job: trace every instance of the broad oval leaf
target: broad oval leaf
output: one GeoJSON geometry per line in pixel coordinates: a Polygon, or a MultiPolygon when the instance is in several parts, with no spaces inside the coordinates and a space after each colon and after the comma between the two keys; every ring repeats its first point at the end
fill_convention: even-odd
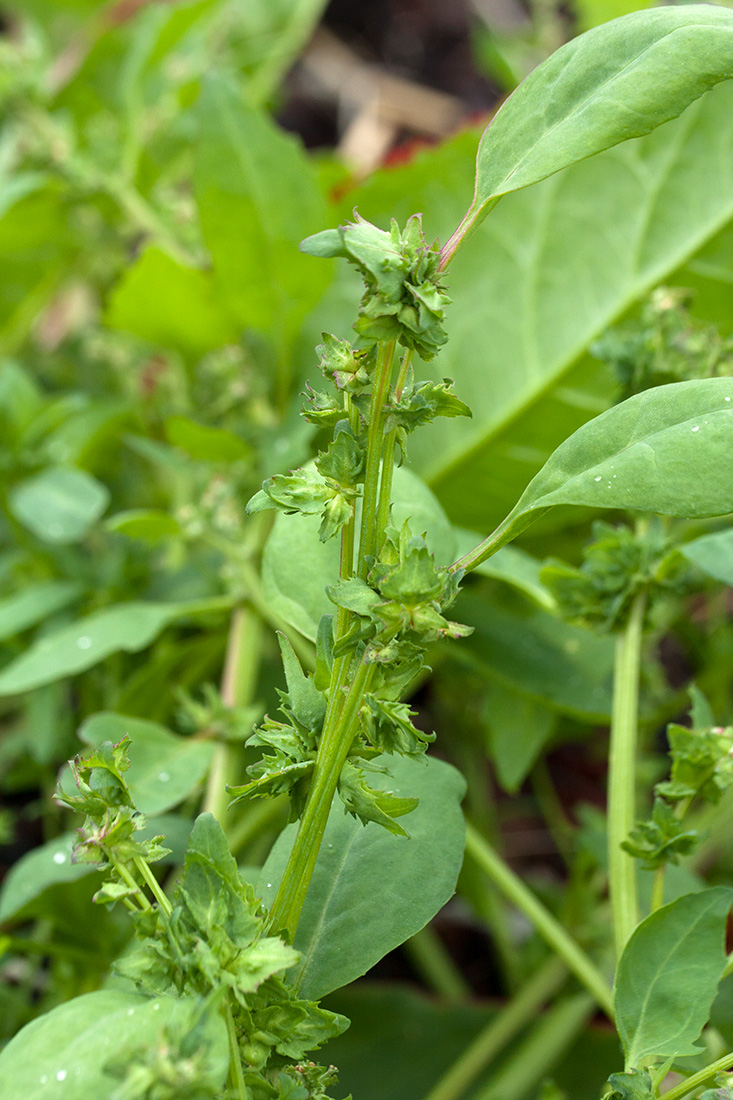
{"type": "Polygon", "coordinates": [[[517,505],[487,541],[482,556],[487,557],[529,525],[538,514],[556,505],[584,505],[596,508],[629,509],[690,518],[704,518],[733,512],[733,379],[711,378],[670,384],[642,392],[617,405],[582,426],[554,452],[524,492],[517,505]]]}
{"type": "MultiPolygon", "coordinates": [[[[321,615],[335,613],[335,607],[326,594],[326,587],[339,577],[340,540],[335,538],[323,543],[319,538],[320,516],[278,514],[263,553],[262,570],[263,589],[270,608],[306,636],[314,640],[321,615]]],[[[394,470],[393,491],[393,521],[398,527],[409,517],[413,534],[426,534],[428,544],[439,564],[448,565],[455,553],[456,542],[454,532],[440,504],[421,479],[405,466],[394,470]]]]}
{"type": "Polygon", "coordinates": [[[726,887],[714,887],[679,899],[655,911],[638,926],[629,940],[618,964],[614,992],[616,1023],[625,1050],[627,1067],[639,1067],[644,1058],[682,1057],[694,1054],[699,1050],[696,1042],[708,1018],[727,959],[725,951],[725,927],[733,896],[733,891],[726,887]]]}
{"type": "Polygon", "coordinates": [[[20,483],[9,493],[8,504],[15,518],[42,541],[53,544],[66,544],[80,540],[101,516],[109,502],[109,493],[106,487],[86,472],[72,467],[52,467],[20,483]]]}
{"type": "MultiPolygon", "coordinates": [[[[160,1045],[162,1057],[166,1048],[191,1032],[200,1013],[198,1002],[189,999],[162,997],[150,999],[134,994],[110,989],[82,995],[55,1008],[24,1027],[0,1054],[0,1077],[4,1095],[29,1100],[47,1100],[62,1096],[66,1100],[87,1100],[91,1097],[109,1097],[121,1083],[104,1068],[111,1062],[120,1063],[122,1054],[129,1051],[131,1061],[140,1048],[151,1050],[160,1045]]],[[[199,1049],[205,1050],[202,1073],[210,1087],[223,1089],[229,1062],[226,1026],[220,1013],[208,1012],[197,1035],[199,1049]]]]}
{"type": "Polygon", "coordinates": [[[24,654],[12,661],[0,673],[0,696],[18,694],[86,670],[117,651],[136,652],[148,646],[161,631],[176,619],[203,612],[222,610],[231,606],[232,600],[222,597],[209,600],[162,603],[135,601],[113,606],[94,613],[49,634],[34,643],[24,654]]]}
{"type": "Polygon", "coordinates": [[[482,136],[478,154],[475,197],[465,222],[475,224],[502,195],[525,188],[572,164],[629,139],[648,134],[659,125],[675,117],[716,83],[733,77],[733,13],[724,8],[702,3],[632,13],[595,28],[566,44],[534,70],[502,106],[482,136]]]}
{"type": "Polygon", "coordinates": [[[181,737],[155,722],[110,712],[102,712],[89,717],[79,729],[79,737],[88,745],[97,746],[106,741],[118,742],[127,734],[131,739],[130,768],[124,775],[137,808],[146,815],[159,814],[175,806],[195,790],[206,775],[214,749],[213,742],[181,737]]]}
{"type": "MultiPolygon", "coordinates": [[[[421,759],[381,756],[376,762],[387,767],[390,775],[368,774],[369,784],[420,800],[418,807],[401,820],[410,835],[409,839],[393,835],[375,823],[365,825],[345,813],[337,796],[334,802],[294,942],[302,957],[294,971],[302,997],[319,998],[362,975],[388,952],[421,929],[452,896],[463,859],[465,829],[460,803],[465,791],[465,781],[453,767],[432,757],[421,759]]],[[[293,823],[282,832],[261,872],[259,891],[266,905],[271,905],[298,828],[293,823]]]]}
{"type": "Polygon", "coordinates": [[[92,864],[72,863],[72,851],[77,835],[70,831],[28,852],[13,864],[3,882],[0,892],[0,922],[7,921],[18,913],[49,886],[73,881],[95,870],[92,864]]]}

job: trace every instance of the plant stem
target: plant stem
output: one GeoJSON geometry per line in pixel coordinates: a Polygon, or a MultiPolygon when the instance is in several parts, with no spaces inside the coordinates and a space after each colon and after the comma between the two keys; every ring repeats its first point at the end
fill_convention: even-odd
{"type": "MultiPolygon", "coordinates": [[[[256,690],[261,654],[261,619],[258,613],[249,607],[243,606],[234,610],[231,620],[221,686],[221,698],[225,706],[231,709],[251,703],[256,690]]],[[[241,756],[240,745],[224,742],[216,743],[208,778],[203,810],[212,814],[223,827],[228,804],[226,785],[237,783],[236,766],[241,756]]]]}
{"type": "Polygon", "coordinates": [[[496,1018],[492,1019],[466,1048],[458,1059],[430,1091],[424,1100],[458,1100],[478,1076],[508,1044],[524,1026],[534,1019],[539,1009],[556,993],[567,977],[567,968],[559,958],[553,957],[540,968],[516,997],[511,1000],[496,1018]]]}
{"type": "Polygon", "coordinates": [[[575,1038],[593,1009],[593,999],[583,992],[557,1004],[538,1022],[522,1045],[510,1058],[507,1066],[494,1074],[487,1088],[477,1093],[474,1100],[520,1100],[535,1088],[553,1065],[557,1063],[575,1038]]]}
{"type": "Polygon", "coordinates": [[[395,351],[395,340],[379,344],[370,404],[363,503],[362,510],[357,576],[365,580],[370,566],[367,558],[374,558],[381,548],[384,531],[379,525],[378,513],[378,500],[384,429],[384,404],[388,393],[395,351]]]}
{"type": "Polygon", "coordinates": [[[318,749],[312,782],[295,841],[271,910],[271,927],[274,932],[283,932],[293,940],[328,819],[333,797],[352,742],[364,693],[368,690],[376,666],[361,659],[337,722],[330,732],[325,728],[318,749]]]}
{"type": "MultiPolygon", "coordinates": [[[[377,518],[378,528],[384,533],[389,521],[392,498],[392,488],[397,430],[394,426],[386,435],[384,439],[381,480],[377,518]]],[[[395,399],[400,400],[410,369],[414,353],[412,349],[408,349],[403,356],[394,392],[395,399]]]]}
{"type": "Polygon", "coordinates": [[[637,875],[636,859],[621,847],[635,824],[635,777],[638,719],[639,679],[644,615],[646,604],[646,593],[640,593],[633,602],[626,626],[616,639],[608,782],[608,840],[609,888],[616,955],[618,960],[638,921],[637,875]]]}
{"type": "Polygon", "coordinates": [[[664,893],[666,865],[662,865],[655,870],[652,886],[650,909],[652,913],[662,906],[664,902],[664,893]]]}
{"type": "Polygon", "coordinates": [[[610,1019],[614,1017],[612,993],[603,975],[587,955],[555,918],[496,853],[482,836],[468,823],[466,833],[466,851],[485,872],[506,897],[518,907],[596,1001],[610,1019]]]}
{"type": "Polygon", "coordinates": [[[141,888],[125,865],[121,862],[113,861],[116,871],[129,887],[134,888],[135,892],[135,896],[142,910],[147,910],[152,908],[151,904],[141,888]]]}
{"type": "Polygon", "coordinates": [[[233,1088],[238,1100],[248,1100],[250,1094],[246,1086],[243,1074],[236,1029],[228,997],[225,1003],[225,1015],[230,1052],[230,1078],[233,1088]]]}
{"type": "Polygon", "coordinates": [[[662,1100],[678,1100],[705,1084],[718,1073],[733,1068],[733,1053],[728,1053],[705,1068],[693,1074],[685,1080],[662,1095],[662,1100]]]}
{"type": "Polygon", "coordinates": [[[154,876],[148,864],[139,856],[134,856],[133,861],[138,872],[149,887],[161,910],[168,919],[171,915],[172,911],[172,907],[167,897],[154,876]]]}
{"type": "Polygon", "coordinates": [[[410,957],[411,961],[420,974],[433,989],[447,1001],[459,1002],[470,996],[470,988],[457,968],[438,935],[428,924],[404,943],[404,948],[410,957]]]}

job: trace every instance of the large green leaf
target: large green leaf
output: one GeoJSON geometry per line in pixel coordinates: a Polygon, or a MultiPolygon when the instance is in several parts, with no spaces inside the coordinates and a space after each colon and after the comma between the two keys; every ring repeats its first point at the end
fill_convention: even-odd
{"type": "MultiPolygon", "coordinates": [[[[452,896],[463,857],[465,833],[460,803],[466,783],[454,768],[434,758],[380,757],[376,761],[389,769],[390,775],[369,775],[369,784],[420,800],[418,807],[401,820],[411,836],[407,839],[393,835],[375,823],[364,825],[345,813],[339,799],[334,802],[294,943],[303,956],[294,970],[303,996],[316,999],[360,976],[386,954],[423,927],[452,896]]],[[[298,828],[292,824],[282,832],[261,873],[259,890],[266,905],[271,905],[298,828]]]]}
{"type": "Polygon", "coordinates": [[[297,241],[324,226],[327,211],[312,167],[295,140],[276,127],[264,114],[251,106],[227,82],[212,76],[207,83],[197,109],[200,128],[195,175],[196,193],[205,241],[212,255],[215,281],[222,301],[239,324],[272,334],[285,344],[322,293],[330,276],[326,265],[317,266],[297,251],[297,241]]]}
{"type": "MultiPolygon", "coordinates": [[[[724,83],[651,135],[628,142],[562,172],[528,190],[507,196],[461,251],[447,274],[453,304],[448,314],[449,343],[433,365],[419,364],[419,373],[455,377],[457,394],[473,408],[472,421],[440,420],[410,438],[410,461],[436,492],[453,522],[488,533],[512,508],[527,483],[562,440],[612,402],[617,390],[605,367],[587,357],[588,348],[600,332],[657,283],[667,280],[733,218],[733,83],[724,83]]],[[[416,209],[424,210],[427,235],[449,236],[466,206],[473,149],[469,133],[443,147],[423,154],[404,167],[380,173],[347,197],[365,216],[384,225],[392,215],[402,220],[416,209]]],[[[342,273],[314,318],[311,339],[316,342],[321,327],[345,335],[353,317],[359,289],[342,273]]],[[[731,302],[729,285],[719,299],[731,302]]]]}
{"type": "Polygon", "coordinates": [[[681,551],[687,559],[712,577],[729,586],[733,586],[733,529],[727,529],[703,536],[680,547],[681,551]]]}
{"type": "Polygon", "coordinates": [[[124,273],[112,293],[105,320],[111,327],[129,331],[154,345],[177,349],[196,358],[216,347],[237,341],[239,334],[237,326],[219,302],[211,273],[184,265],[156,247],[150,246],[124,273]]]}
{"type": "Polygon", "coordinates": [[[48,887],[56,884],[71,882],[94,870],[92,864],[72,863],[72,851],[76,838],[75,833],[65,833],[27,853],[13,864],[3,882],[0,892],[0,922],[6,921],[22,910],[28,902],[34,899],[48,887]]]}
{"type": "Polygon", "coordinates": [[[722,7],[695,4],[633,13],[595,28],[566,44],[534,70],[502,106],[486,130],[479,147],[475,195],[466,223],[476,223],[502,195],[527,187],[572,164],[629,139],[645,135],[663,123],[674,118],[712,86],[733,77],[733,13],[722,7]]]}
{"type": "MultiPolygon", "coordinates": [[[[339,573],[340,539],[332,539],[324,544],[319,538],[320,516],[278,514],[264,550],[262,565],[263,588],[270,607],[306,636],[315,640],[319,618],[323,615],[335,613],[335,607],[326,594],[326,587],[336,582],[339,573]]],[[[413,533],[427,535],[427,541],[439,564],[449,565],[456,551],[455,535],[438,501],[420,479],[406,467],[399,467],[394,471],[392,521],[399,526],[409,517],[413,533]]]]}
{"type": "Polygon", "coordinates": [[[136,807],[146,815],[160,814],[178,804],[196,789],[206,775],[214,749],[213,742],[175,736],[169,729],[154,722],[110,712],[102,712],[89,717],[79,729],[79,736],[88,745],[97,746],[106,741],[119,742],[126,734],[131,738],[130,767],[125,776],[136,807]]]}
{"type": "Polygon", "coordinates": [[[232,602],[223,598],[219,600],[160,603],[133,601],[104,609],[50,633],[36,642],[23,654],[0,671],[0,696],[18,694],[86,670],[113,653],[120,651],[136,652],[148,646],[163,629],[176,619],[211,610],[222,610],[232,602]]]}
{"type": "Polygon", "coordinates": [[[700,1049],[696,1042],[708,1018],[726,962],[725,927],[733,896],[733,891],[726,887],[716,887],[679,898],[655,911],[639,925],[629,940],[619,962],[614,989],[616,1022],[626,1055],[627,1067],[639,1067],[643,1059],[650,1057],[666,1058],[692,1055],[700,1049]]]}
{"type": "Polygon", "coordinates": [[[487,541],[486,552],[511,540],[543,511],[558,505],[583,505],[596,508],[629,509],[692,518],[704,518],[733,512],[733,449],[730,444],[733,427],[733,379],[709,378],[662,386],[639,393],[583,425],[555,451],[524,492],[514,509],[487,541]]]}
{"type": "MultiPolygon", "coordinates": [[[[162,997],[151,999],[117,990],[104,990],[83,995],[57,1007],[24,1027],[0,1054],[0,1076],[4,1096],[34,1100],[46,1100],[50,1096],[63,1096],[65,1100],[87,1100],[91,1097],[109,1097],[121,1081],[105,1070],[111,1062],[124,1066],[124,1055],[128,1051],[131,1064],[141,1048],[153,1054],[158,1049],[158,1059],[164,1059],[192,1029],[196,1021],[197,1003],[188,999],[162,997]]],[[[201,1076],[211,1089],[223,1089],[229,1064],[227,1032],[223,1017],[218,1012],[208,1011],[196,1036],[196,1049],[200,1056],[201,1076]]]]}

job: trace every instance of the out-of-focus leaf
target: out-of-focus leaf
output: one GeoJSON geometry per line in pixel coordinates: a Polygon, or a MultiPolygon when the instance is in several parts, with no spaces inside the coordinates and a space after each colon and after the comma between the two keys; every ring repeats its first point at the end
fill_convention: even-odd
{"type": "Polygon", "coordinates": [[[153,345],[176,349],[196,359],[216,347],[236,342],[239,337],[238,327],[223,308],[210,273],[184,265],[157,247],[149,246],[123,276],[112,292],[106,319],[111,327],[131,332],[153,345]]]}
{"type": "Polygon", "coordinates": [[[213,259],[215,283],[222,301],[240,325],[273,335],[281,350],[286,347],[300,323],[320,297],[329,279],[328,265],[317,265],[297,251],[297,241],[324,227],[328,215],[312,167],[294,139],[277,128],[265,115],[245,102],[242,96],[225,81],[212,75],[206,85],[197,110],[200,128],[195,176],[196,192],[204,236],[213,259]]]}
{"type": "Polygon", "coordinates": [[[689,561],[717,580],[729,586],[733,586],[733,530],[728,529],[701,537],[681,546],[680,550],[689,561]]]}
{"type": "MultiPolygon", "coordinates": [[[[320,516],[278,514],[265,547],[262,564],[262,576],[264,592],[270,606],[288,622],[314,641],[320,616],[334,612],[334,606],[326,594],[326,588],[338,576],[340,548],[336,539],[323,543],[319,538],[320,516]]],[[[408,517],[413,534],[427,534],[427,543],[440,565],[449,565],[455,557],[456,543],[454,532],[436,498],[418,477],[406,467],[398,467],[394,472],[392,521],[398,528],[408,517]]]]}
{"type": "Polygon", "coordinates": [[[130,769],[124,774],[134,802],[140,811],[147,815],[160,814],[178,804],[198,787],[207,773],[214,750],[214,742],[180,737],[156,723],[111,712],[102,712],[87,718],[79,730],[79,737],[88,745],[97,746],[106,741],[119,742],[127,734],[130,738],[130,769]]]}
{"type": "Polygon", "coordinates": [[[155,545],[167,538],[174,537],[181,534],[181,528],[175,517],[166,512],[159,510],[139,510],[135,509],[117,513],[106,520],[105,525],[107,529],[134,539],[138,539],[151,545],[155,545]]]}
{"type": "Polygon", "coordinates": [[[134,601],[114,606],[90,615],[43,637],[0,672],[0,696],[18,694],[86,670],[113,653],[120,651],[136,652],[150,644],[163,629],[177,619],[210,611],[220,611],[232,605],[230,600],[223,598],[210,600],[161,603],[134,601]]]}
{"type": "Polygon", "coordinates": [[[230,462],[245,458],[251,453],[251,449],[241,438],[226,430],[201,424],[190,418],[182,416],[169,417],[165,424],[166,437],[170,443],[180,448],[193,458],[200,461],[223,462],[230,462]]]}
{"type": "Polygon", "coordinates": [[[3,882],[0,892],[0,922],[11,919],[48,887],[56,884],[71,882],[94,870],[92,864],[75,864],[71,862],[72,849],[75,841],[75,834],[70,831],[32,850],[15,862],[3,882]]]}
{"type": "Polygon", "coordinates": [[[16,485],[9,495],[8,504],[15,518],[42,541],[53,544],[64,544],[79,541],[100,518],[109,503],[109,492],[106,487],[86,472],[72,467],[52,467],[16,485]]]}
{"type": "Polygon", "coordinates": [[[17,594],[0,600],[0,641],[26,629],[71,603],[82,593],[83,587],[78,581],[45,581],[27,586],[17,594]]]}
{"type": "MultiPolygon", "coordinates": [[[[452,896],[463,857],[465,829],[460,805],[466,782],[454,768],[436,759],[381,756],[375,761],[388,769],[389,774],[369,774],[369,784],[405,797],[419,797],[419,806],[401,820],[410,834],[408,839],[394,835],[375,823],[363,824],[346,814],[337,798],[332,809],[294,942],[303,957],[293,970],[305,998],[318,998],[360,976],[387,953],[423,927],[452,896]]],[[[271,904],[291,850],[297,827],[293,824],[284,830],[263,867],[258,888],[266,905],[271,904]]]]}
{"type": "Polygon", "coordinates": [[[556,724],[554,713],[545,706],[507,687],[498,680],[492,680],[486,686],[485,722],[489,733],[489,754],[496,768],[498,778],[505,791],[515,792],[529,773],[537,758],[553,732],[556,724]]]}

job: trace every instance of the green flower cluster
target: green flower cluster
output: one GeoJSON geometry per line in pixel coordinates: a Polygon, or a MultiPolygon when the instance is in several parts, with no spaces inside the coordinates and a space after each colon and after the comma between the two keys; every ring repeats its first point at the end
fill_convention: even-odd
{"type": "Polygon", "coordinates": [[[445,307],[450,303],[440,279],[438,247],[427,244],[422,228],[421,215],[412,215],[403,232],[393,219],[389,233],[385,232],[356,214],[354,222],[313,235],[301,243],[301,250],[311,255],[329,258],[343,257],[357,267],[365,282],[365,291],[354,328],[367,345],[393,340],[415,351],[425,360],[433,359],[447,339],[443,324],[445,307]]]}

